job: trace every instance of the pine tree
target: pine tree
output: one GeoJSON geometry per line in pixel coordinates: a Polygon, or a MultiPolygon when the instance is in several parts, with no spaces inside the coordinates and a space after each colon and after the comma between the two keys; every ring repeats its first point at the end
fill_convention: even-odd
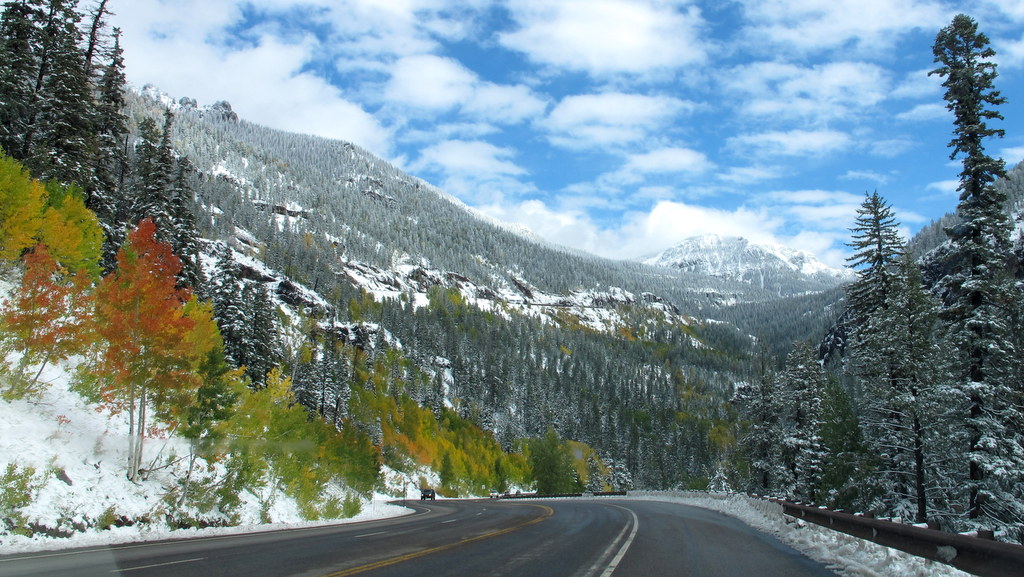
{"type": "Polygon", "coordinates": [[[246,368],[246,373],[252,380],[254,387],[261,388],[266,383],[266,376],[280,361],[280,348],[275,317],[275,306],[271,300],[268,289],[264,285],[252,283],[245,286],[242,293],[248,314],[248,324],[244,339],[241,362],[246,368]]]}
{"type": "Polygon", "coordinates": [[[218,325],[224,342],[225,357],[229,365],[236,369],[244,365],[245,355],[244,351],[247,326],[246,307],[241,293],[243,285],[237,263],[233,260],[231,248],[218,243],[216,262],[212,282],[212,300],[214,307],[215,318],[218,325]]]}
{"type": "Polygon", "coordinates": [[[200,256],[199,233],[196,227],[196,219],[193,209],[194,201],[193,192],[189,184],[188,178],[192,168],[187,159],[182,159],[178,164],[176,174],[169,188],[170,204],[169,209],[170,215],[168,239],[175,253],[182,261],[182,269],[178,279],[181,286],[188,286],[198,291],[202,289],[204,284],[199,260],[200,256]]]}
{"type": "Polygon", "coordinates": [[[749,383],[737,389],[734,401],[739,405],[741,414],[748,425],[747,431],[740,441],[750,462],[751,478],[751,490],[762,493],[766,492],[776,496],[787,496],[790,490],[789,473],[784,462],[782,448],[786,433],[786,412],[790,404],[789,391],[781,389],[776,376],[762,363],[761,375],[755,383],[749,383]]]}
{"type": "Polygon", "coordinates": [[[937,489],[945,475],[941,467],[957,452],[947,441],[955,436],[950,413],[956,405],[956,394],[945,387],[949,377],[945,367],[947,354],[937,338],[938,302],[922,287],[920,271],[909,256],[905,256],[895,272],[887,307],[867,317],[871,332],[855,353],[856,372],[864,382],[864,425],[868,440],[881,465],[876,477],[878,501],[873,508],[924,522],[930,518],[932,496],[939,502],[945,502],[945,492],[937,489]]]}
{"type": "Polygon", "coordinates": [[[156,224],[159,238],[167,243],[172,226],[170,187],[173,174],[173,159],[170,148],[169,133],[173,120],[173,115],[168,109],[165,113],[163,130],[159,129],[152,118],[144,118],[139,125],[139,139],[136,145],[133,180],[134,195],[131,219],[135,223],[149,217],[156,224]]]}
{"type": "Polygon", "coordinates": [[[887,202],[876,192],[866,196],[858,211],[852,234],[852,241],[848,245],[856,252],[846,260],[857,272],[859,278],[848,287],[846,292],[849,304],[853,311],[854,330],[863,323],[865,318],[877,310],[886,307],[892,280],[894,266],[899,262],[903,244],[899,236],[899,224],[887,202]]]}
{"type": "Polygon", "coordinates": [[[76,2],[65,0],[51,0],[49,20],[44,30],[43,44],[46,49],[45,67],[41,69],[37,97],[38,111],[29,127],[26,137],[27,162],[35,175],[44,180],[54,180],[66,184],[77,184],[87,189],[93,188],[92,165],[94,144],[92,94],[89,75],[81,45],[82,37],[78,27],[82,16],[75,10],[76,2]]]}
{"type": "MultiPolygon", "coordinates": [[[[95,119],[96,147],[93,187],[87,190],[87,206],[96,213],[111,239],[117,238],[113,233],[123,229],[128,220],[127,201],[124,197],[124,182],[127,170],[126,142],[128,137],[128,122],[124,112],[126,83],[123,52],[120,45],[120,29],[114,28],[113,33],[113,46],[110,51],[110,61],[103,69],[97,88],[95,119]]],[[[107,250],[111,254],[116,253],[116,248],[120,246],[119,242],[107,250]]]]}
{"type": "Polygon", "coordinates": [[[984,141],[1005,131],[988,127],[987,122],[1003,118],[994,108],[1006,102],[992,84],[997,76],[993,50],[973,19],[960,13],[937,36],[932,50],[939,67],[929,73],[944,77],[946,107],[954,114],[954,137],[949,144],[952,158],[962,157],[957,213],[962,223],[947,230],[952,245],[951,272],[940,283],[947,305],[948,339],[959,352],[960,383],[970,402],[967,416],[969,477],[967,511],[974,524],[999,523],[1018,524],[1024,517],[1024,503],[1014,491],[1019,485],[1024,467],[1024,442],[1015,424],[1020,422],[1019,383],[1010,383],[1015,355],[1007,311],[1016,291],[1006,271],[1010,224],[1004,211],[1005,193],[991,184],[1005,172],[1002,161],[985,154],[984,141]]]}
{"type": "Polygon", "coordinates": [[[25,160],[23,142],[33,110],[33,101],[38,68],[37,51],[41,41],[39,25],[43,18],[42,0],[22,0],[5,3],[0,23],[0,98],[0,147],[9,155],[20,160],[25,160]]]}
{"type": "Polygon", "coordinates": [[[787,420],[786,435],[782,442],[783,456],[788,471],[792,497],[805,502],[815,502],[821,481],[826,452],[821,435],[823,413],[822,404],[826,382],[826,375],[817,359],[815,350],[807,343],[798,343],[787,357],[785,370],[779,378],[779,388],[787,394],[790,402],[785,413],[787,420]]]}

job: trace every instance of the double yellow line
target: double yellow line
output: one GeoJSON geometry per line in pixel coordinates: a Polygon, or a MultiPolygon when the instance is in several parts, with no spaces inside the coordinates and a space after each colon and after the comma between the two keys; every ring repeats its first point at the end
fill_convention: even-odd
{"type": "Polygon", "coordinates": [[[541,522],[553,515],[554,511],[550,507],[542,505],[529,505],[543,510],[544,514],[538,517],[517,525],[476,536],[463,539],[459,541],[399,556],[352,568],[327,574],[322,577],[345,577],[389,566],[451,549],[471,543],[510,533],[541,522]]]}

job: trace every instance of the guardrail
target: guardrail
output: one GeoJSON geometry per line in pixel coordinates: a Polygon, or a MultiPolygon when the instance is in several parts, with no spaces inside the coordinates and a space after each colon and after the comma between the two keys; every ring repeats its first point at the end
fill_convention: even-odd
{"type": "Polygon", "coordinates": [[[1024,575],[1024,546],[992,540],[988,538],[952,533],[832,510],[789,502],[784,500],[769,498],[768,500],[782,505],[784,514],[921,557],[947,564],[967,572],[984,577],[1019,577],[1024,575]]]}
{"type": "Polygon", "coordinates": [[[585,493],[564,493],[550,494],[528,493],[504,494],[499,496],[500,499],[547,498],[582,497],[586,495],[599,496],[627,496],[627,491],[596,491],[585,493]]]}

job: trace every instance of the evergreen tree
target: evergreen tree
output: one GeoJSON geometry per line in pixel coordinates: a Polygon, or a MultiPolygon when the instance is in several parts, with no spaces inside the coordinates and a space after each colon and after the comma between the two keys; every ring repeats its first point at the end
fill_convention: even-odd
{"type": "Polygon", "coordinates": [[[126,144],[128,136],[128,123],[124,112],[126,83],[123,53],[120,44],[120,30],[115,28],[113,32],[114,42],[110,52],[110,62],[104,67],[97,87],[95,121],[96,145],[93,186],[87,190],[87,204],[97,215],[107,232],[109,246],[107,252],[112,254],[120,245],[120,232],[128,222],[127,201],[124,197],[124,184],[127,168],[126,144]]]}
{"type": "Polygon", "coordinates": [[[992,84],[997,76],[993,50],[973,19],[960,13],[937,36],[932,50],[939,67],[929,73],[944,77],[946,107],[954,114],[954,137],[948,145],[952,148],[951,159],[961,157],[963,167],[959,183],[960,201],[956,211],[962,222],[947,230],[952,245],[951,272],[940,283],[947,305],[948,339],[959,353],[959,382],[970,401],[967,417],[969,478],[967,506],[968,517],[976,524],[999,523],[1019,523],[1024,517],[1024,503],[1014,491],[1019,488],[1021,472],[1024,468],[1024,448],[1021,433],[1015,426],[1020,420],[1020,384],[1009,382],[1016,353],[1013,349],[1008,314],[1015,290],[1006,269],[1010,224],[1004,211],[1005,193],[991,184],[1005,172],[1002,161],[985,154],[984,140],[1005,134],[1003,130],[989,127],[986,122],[1003,118],[994,108],[1006,102],[992,84]]]}
{"type": "Polygon", "coordinates": [[[89,76],[81,46],[82,37],[78,27],[82,16],[75,10],[76,2],[68,0],[50,0],[50,17],[44,32],[43,44],[47,49],[46,66],[40,70],[38,101],[38,112],[30,125],[26,138],[29,165],[34,174],[45,180],[54,180],[66,184],[76,183],[86,189],[92,188],[92,156],[94,147],[92,93],[89,76]]]}
{"type": "MultiPolygon", "coordinates": [[[[880,460],[880,468],[876,475],[878,501],[873,508],[925,522],[931,510],[929,493],[935,493],[942,479],[948,475],[940,469],[957,452],[948,440],[954,436],[953,422],[948,413],[956,404],[956,392],[947,390],[948,374],[944,369],[946,353],[937,338],[938,303],[923,288],[919,269],[908,255],[895,272],[887,307],[867,317],[871,332],[860,344],[854,355],[856,371],[865,384],[864,417],[865,431],[872,449],[880,460]]],[[[934,498],[945,502],[943,491],[934,498]]]]}
{"type": "Polygon", "coordinates": [[[242,294],[248,310],[248,323],[245,335],[242,362],[255,387],[262,388],[271,369],[277,366],[280,360],[280,349],[275,318],[275,306],[271,300],[268,290],[263,284],[246,284],[242,294]]]}
{"type": "Polygon", "coordinates": [[[19,160],[25,160],[23,142],[33,110],[33,102],[38,66],[36,53],[40,43],[40,32],[38,24],[43,19],[42,0],[19,0],[5,3],[3,14],[0,18],[0,147],[9,155],[19,160]]]}
{"type": "Polygon", "coordinates": [[[849,245],[855,253],[847,259],[849,266],[857,271],[858,279],[848,287],[846,292],[849,304],[853,311],[854,330],[863,323],[866,317],[879,309],[885,308],[892,283],[893,269],[902,252],[902,242],[899,237],[899,224],[887,202],[876,191],[866,196],[858,211],[849,245]]]}
{"type": "Polygon", "coordinates": [[[182,262],[182,269],[179,278],[179,284],[201,290],[204,285],[200,263],[199,233],[196,227],[196,221],[193,209],[194,201],[192,188],[189,184],[189,178],[192,168],[187,159],[182,159],[178,164],[175,177],[171,183],[168,191],[170,199],[169,211],[170,215],[168,237],[173,250],[182,262]]]}
{"type": "Polygon", "coordinates": [[[215,318],[223,337],[226,361],[234,368],[239,368],[244,365],[245,336],[248,326],[245,306],[241,292],[243,286],[237,264],[233,259],[231,249],[225,245],[218,243],[216,263],[212,281],[212,296],[215,318]]]}
{"type": "Polygon", "coordinates": [[[842,385],[834,379],[829,379],[824,390],[821,437],[828,457],[823,470],[820,503],[829,507],[847,509],[858,507],[868,499],[865,483],[873,466],[871,454],[862,435],[860,423],[849,395],[842,385]]]}
{"type": "Polygon", "coordinates": [[[163,130],[159,129],[152,118],[144,118],[139,125],[139,137],[135,152],[133,187],[134,195],[131,220],[135,222],[149,217],[157,225],[158,237],[166,243],[169,239],[172,224],[170,185],[173,173],[173,161],[169,145],[169,133],[173,120],[173,113],[165,110],[163,130]]]}
{"type": "Polygon", "coordinates": [[[821,481],[826,451],[821,435],[823,413],[822,402],[827,378],[816,356],[816,351],[808,343],[798,343],[787,357],[786,368],[779,380],[779,388],[788,394],[790,403],[785,414],[787,419],[786,435],[782,442],[783,456],[788,471],[792,497],[805,502],[815,502],[821,481]]]}

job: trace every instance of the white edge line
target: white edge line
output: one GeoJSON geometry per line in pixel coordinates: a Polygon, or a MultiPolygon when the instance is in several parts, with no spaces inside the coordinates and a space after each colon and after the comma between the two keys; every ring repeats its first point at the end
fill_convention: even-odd
{"type": "Polygon", "coordinates": [[[113,570],[110,573],[118,573],[160,567],[186,563],[200,561],[206,559],[205,558],[198,558],[183,560],[169,562],[136,567],[113,570]]]}
{"type": "Polygon", "coordinates": [[[610,577],[614,572],[620,562],[631,545],[638,531],[639,523],[636,513],[632,510],[623,508],[629,512],[632,518],[632,531],[612,560],[601,574],[600,577],[610,577]]]}

